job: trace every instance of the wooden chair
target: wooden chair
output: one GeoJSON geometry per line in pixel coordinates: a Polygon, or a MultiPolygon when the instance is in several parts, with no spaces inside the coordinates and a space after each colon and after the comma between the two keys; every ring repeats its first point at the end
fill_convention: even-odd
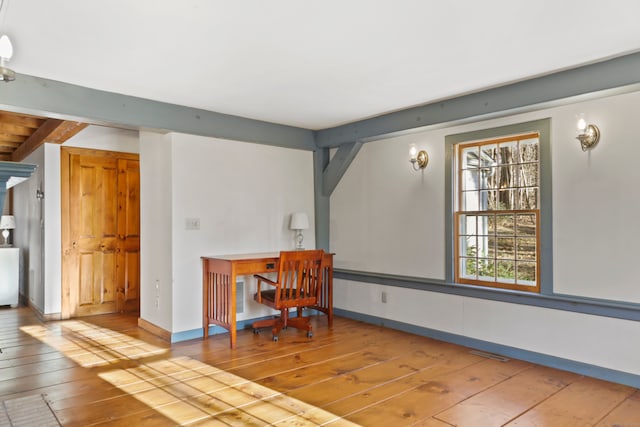
{"type": "Polygon", "coordinates": [[[258,333],[260,328],[272,326],[273,340],[277,341],[280,330],[289,326],[307,331],[307,337],[312,338],[312,328],[308,317],[303,317],[303,308],[316,305],[319,298],[322,285],[324,250],[304,250],[302,251],[281,251],[280,256],[278,275],[276,282],[260,275],[253,275],[257,280],[257,291],[253,299],[259,303],[280,311],[280,317],[271,319],[257,321],[252,324],[254,333],[258,333]],[[289,318],[289,308],[297,308],[297,317],[289,318]],[[266,285],[274,288],[265,289],[266,285]]]}

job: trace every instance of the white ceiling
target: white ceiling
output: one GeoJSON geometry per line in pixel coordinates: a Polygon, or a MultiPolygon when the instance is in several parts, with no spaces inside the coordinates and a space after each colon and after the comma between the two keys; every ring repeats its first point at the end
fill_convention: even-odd
{"type": "Polygon", "coordinates": [[[14,57],[9,65],[17,72],[113,92],[310,129],[322,129],[389,112],[540,75],[640,50],[640,1],[634,0],[439,0],[226,0],[117,0],[103,1],[71,0],[5,0],[0,15],[0,33],[7,33],[14,43],[14,57]]]}

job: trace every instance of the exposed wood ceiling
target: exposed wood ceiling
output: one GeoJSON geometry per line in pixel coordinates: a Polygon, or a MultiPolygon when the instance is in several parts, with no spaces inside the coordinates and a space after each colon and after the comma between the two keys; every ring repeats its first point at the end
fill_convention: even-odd
{"type": "Polygon", "coordinates": [[[44,117],[0,111],[0,161],[21,161],[45,142],[61,144],[87,126],[87,124],[44,117]]]}

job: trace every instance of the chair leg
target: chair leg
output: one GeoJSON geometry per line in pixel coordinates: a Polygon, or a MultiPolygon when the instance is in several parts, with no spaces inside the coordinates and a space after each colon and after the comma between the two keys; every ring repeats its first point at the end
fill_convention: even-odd
{"type": "Polygon", "coordinates": [[[288,309],[283,309],[280,316],[273,325],[272,332],[273,340],[276,341],[278,340],[278,336],[280,331],[287,328],[289,322],[288,315],[288,309]]]}
{"type": "Polygon", "coordinates": [[[262,328],[271,327],[272,329],[272,335],[273,341],[278,341],[278,336],[281,330],[290,327],[307,331],[307,337],[311,338],[313,336],[312,327],[309,318],[302,315],[302,310],[299,307],[297,316],[293,317],[289,317],[289,313],[288,309],[281,310],[281,316],[271,319],[260,320],[253,323],[252,326],[254,333],[258,333],[258,329],[262,328]]]}

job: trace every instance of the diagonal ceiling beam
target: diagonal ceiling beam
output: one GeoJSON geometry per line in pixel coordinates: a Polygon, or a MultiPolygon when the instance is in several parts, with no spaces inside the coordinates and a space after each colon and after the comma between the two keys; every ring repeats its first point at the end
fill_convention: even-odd
{"type": "Polygon", "coordinates": [[[340,146],[323,172],[323,186],[322,190],[324,196],[330,196],[338,184],[344,174],[359,151],[362,145],[361,141],[354,141],[356,142],[346,143],[340,146]]]}

